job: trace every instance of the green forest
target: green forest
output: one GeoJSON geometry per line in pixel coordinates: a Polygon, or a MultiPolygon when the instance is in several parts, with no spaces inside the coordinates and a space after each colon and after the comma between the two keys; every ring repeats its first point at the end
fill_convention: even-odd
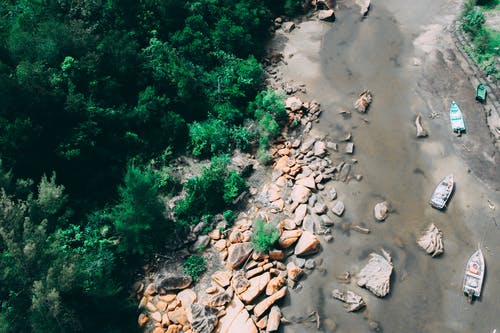
{"type": "Polygon", "coordinates": [[[245,178],[227,168],[230,153],[236,149],[254,152],[262,162],[267,162],[267,146],[279,132],[279,126],[286,116],[282,97],[264,87],[261,62],[274,19],[277,15],[292,15],[301,9],[299,0],[206,0],[175,2],[171,0],[3,0],[0,4],[0,332],[128,332],[137,330],[135,301],[129,294],[129,288],[148,259],[174,245],[190,225],[219,213],[231,220],[234,199],[246,188],[245,178]],[[189,179],[184,185],[172,171],[171,162],[183,155],[210,161],[199,176],[189,179]],[[187,194],[170,212],[164,202],[181,191],[187,194]]]}

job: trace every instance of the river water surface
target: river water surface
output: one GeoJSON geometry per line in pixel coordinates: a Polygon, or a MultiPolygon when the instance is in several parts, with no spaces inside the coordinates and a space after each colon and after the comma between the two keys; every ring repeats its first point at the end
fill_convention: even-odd
{"type": "MultiPolygon", "coordinates": [[[[286,318],[295,323],[311,311],[317,311],[321,319],[320,332],[369,332],[369,321],[377,321],[382,332],[490,332],[500,329],[500,241],[499,195],[494,186],[486,186],[480,176],[470,172],[466,162],[456,155],[457,138],[450,134],[446,108],[436,109],[438,117],[429,118],[431,105],[448,105],[449,101],[432,101],[433,90],[421,83],[438,74],[423,70],[430,52],[414,41],[433,26],[450,24],[459,7],[456,1],[418,0],[372,1],[372,9],[367,18],[360,21],[358,7],[348,2],[339,3],[336,23],[303,22],[289,37],[284,50],[287,65],[282,70],[286,78],[306,83],[309,97],[317,99],[322,105],[323,113],[314,130],[338,142],[345,133],[352,132],[357,162],[353,167],[353,173],[363,175],[363,180],[332,184],[347,207],[344,216],[335,220],[333,243],[323,243],[323,249],[317,258],[322,258],[325,271],[316,270],[301,282],[301,289],[292,290],[283,310],[286,318]],[[356,273],[366,264],[370,252],[379,252],[382,247],[391,253],[394,265],[390,294],[381,299],[352,283],[348,285],[339,284],[334,277],[345,271],[356,273]],[[487,266],[483,297],[472,305],[468,304],[461,290],[464,267],[468,257],[473,253],[479,242],[482,246],[487,266]],[[414,242],[420,233],[431,221],[444,232],[445,253],[438,258],[431,258],[414,242]],[[431,208],[427,202],[437,182],[450,172],[454,174],[457,186],[446,211],[441,212],[431,208]],[[363,296],[367,303],[367,312],[346,313],[340,302],[332,299],[331,290],[335,288],[347,288],[363,296]],[[338,113],[342,109],[351,110],[358,93],[369,88],[375,96],[368,113],[360,114],[354,111],[349,118],[338,113]],[[373,217],[373,205],[387,199],[394,209],[385,223],[376,223],[373,217]],[[422,113],[425,127],[431,132],[429,138],[416,140],[414,120],[418,112],[422,113]],[[369,235],[342,231],[341,223],[364,225],[372,231],[369,235]]],[[[312,322],[284,325],[283,332],[314,332],[317,328],[312,322]]],[[[348,160],[351,156],[337,154],[331,158],[335,161],[348,160]]]]}

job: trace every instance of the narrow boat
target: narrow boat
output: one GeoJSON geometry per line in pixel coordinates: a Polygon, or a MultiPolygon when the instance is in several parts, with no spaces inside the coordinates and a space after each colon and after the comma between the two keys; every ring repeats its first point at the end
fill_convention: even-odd
{"type": "Polygon", "coordinates": [[[460,134],[466,130],[463,116],[457,104],[456,104],[454,100],[451,104],[450,109],[450,118],[452,130],[457,133],[460,134]]]}
{"type": "Polygon", "coordinates": [[[469,302],[472,302],[473,298],[477,298],[480,297],[484,275],[485,269],[485,264],[483,255],[481,249],[479,249],[475,252],[474,252],[467,262],[464,279],[463,286],[464,295],[468,297],[469,302]]]}
{"type": "Polygon", "coordinates": [[[481,83],[477,85],[476,92],[476,100],[484,104],[485,102],[486,104],[487,91],[485,86],[481,83]]]}
{"type": "Polygon", "coordinates": [[[454,179],[452,173],[441,180],[435,189],[429,201],[430,205],[438,209],[442,209],[445,207],[448,200],[453,190],[454,186],[454,179]]]}

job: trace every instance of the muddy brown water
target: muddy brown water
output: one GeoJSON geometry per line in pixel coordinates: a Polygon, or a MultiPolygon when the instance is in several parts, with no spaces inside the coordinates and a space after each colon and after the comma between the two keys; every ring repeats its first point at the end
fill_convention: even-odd
{"type": "MultiPolygon", "coordinates": [[[[307,276],[285,301],[283,313],[293,324],[284,325],[281,332],[369,332],[369,320],[377,321],[382,332],[490,332],[500,328],[500,266],[496,259],[500,256],[499,193],[484,185],[482,180],[468,171],[468,165],[455,153],[456,139],[448,130],[447,110],[443,109],[435,119],[428,118],[430,102],[420,96],[432,96],[432,91],[423,94],[420,90],[432,90],[418,84],[423,76],[432,78],[433,72],[414,65],[430,61],[413,41],[431,24],[442,24],[441,17],[448,21],[459,10],[456,2],[390,0],[373,2],[372,10],[366,19],[360,21],[357,7],[341,2],[334,25],[315,22],[303,22],[288,38],[284,51],[288,64],[282,68],[285,78],[307,83],[308,95],[316,98],[322,105],[323,112],[320,123],[314,129],[318,135],[327,135],[336,142],[347,132],[352,132],[356,159],[352,173],[364,175],[362,180],[330,184],[325,191],[334,186],[347,207],[343,218],[335,218],[334,242],[323,244],[322,252],[315,258],[322,258],[324,271],[317,269],[307,276]],[[378,298],[353,283],[346,285],[337,282],[335,276],[345,271],[356,273],[366,264],[370,252],[379,252],[382,247],[391,253],[394,265],[390,295],[378,298]],[[487,268],[483,297],[472,305],[468,304],[461,290],[464,266],[469,255],[473,253],[479,242],[484,250],[487,268]],[[445,254],[433,259],[417,246],[415,241],[419,234],[431,221],[444,232],[445,254]],[[447,209],[443,213],[431,208],[427,202],[436,183],[448,173],[453,173],[457,182],[456,189],[447,209]],[[363,296],[367,303],[367,311],[346,314],[340,302],[332,299],[330,291],[335,288],[347,288],[363,296]],[[366,114],[354,112],[348,118],[337,113],[342,109],[352,110],[352,103],[362,89],[370,89],[374,94],[374,101],[366,114]],[[384,223],[375,222],[373,215],[374,203],[387,199],[393,207],[391,215],[384,223]],[[425,126],[430,132],[429,138],[416,140],[414,122],[417,112],[422,112],[425,126]],[[340,223],[363,225],[371,230],[369,235],[341,231],[340,223]],[[302,319],[313,311],[317,311],[321,319],[320,329],[302,319]]],[[[352,157],[338,153],[331,157],[336,161],[347,160],[352,157]]]]}

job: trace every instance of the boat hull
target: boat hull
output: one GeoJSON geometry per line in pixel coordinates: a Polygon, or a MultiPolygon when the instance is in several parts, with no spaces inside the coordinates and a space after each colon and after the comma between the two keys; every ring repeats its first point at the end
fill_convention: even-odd
{"type": "Polygon", "coordinates": [[[429,200],[429,204],[433,207],[441,210],[445,207],[453,190],[454,186],[454,182],[453,175],[449,175],[444,178],[439,182],[429,200]]]}
{"type": "Polygon", "coordinates": [[[463,132],[466,130],[464,119],[461,111],[458,106],[455,102],[452,102],[450,108],[450,116],[451,126],[453,131],[458,133],[463,132]]]}
{"type": "Polygon", "coordinates": [[[469,259],[467,263],[464,277],[463,288],[463,293],[471,299],[480,297],[484,277],[485,269],[485,264],[483,255],[481,250],[479,248],[469,259]]]}

